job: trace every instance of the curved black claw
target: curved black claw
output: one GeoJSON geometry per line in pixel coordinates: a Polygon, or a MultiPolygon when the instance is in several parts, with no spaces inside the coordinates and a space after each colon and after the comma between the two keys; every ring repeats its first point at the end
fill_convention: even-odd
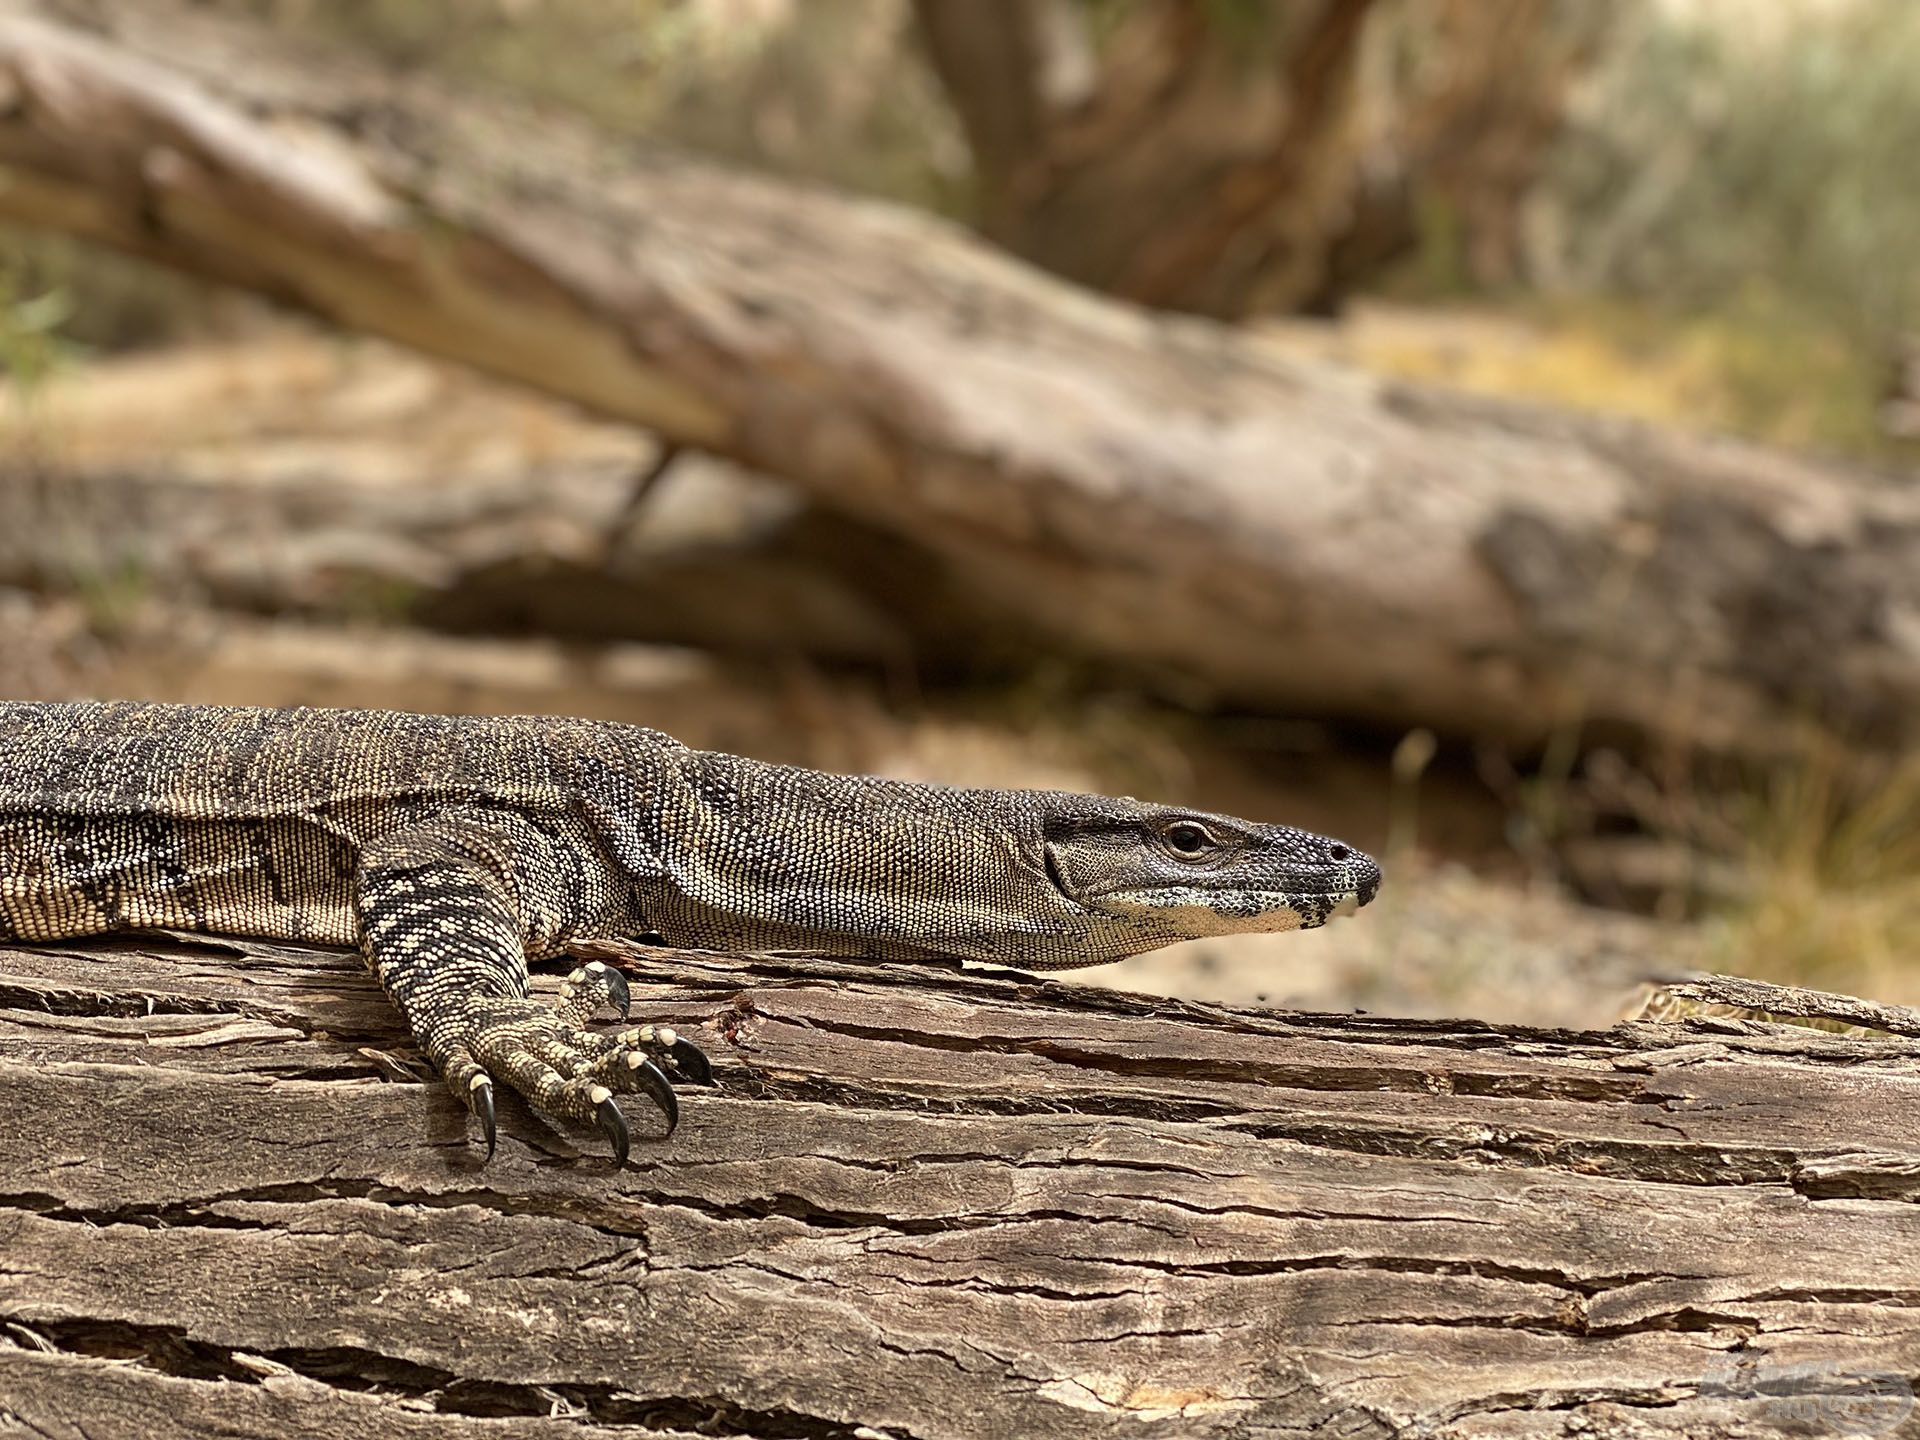
{"type": "Polygon", "coordinates": [[[469,1093],[470,1109],[480,1121],[487,1144],[487,1158],[489,1162],[494,1156],[496,1145],[496,1123],[493,1087],[491,1081],[483,1077],[476,1077],[479,1082],[472,1086],[469,1093]]]}
{"type": "Polygon", "coordinates": [[[629,1054],[628,1062],[640,1087],[657,1105],[667,1119],[667,1136],[671,1136],[677,1126],[678,1112],[677,1100],[667,1075],[653,1061],[637,1053],[629,1054]]]}
{"type": "Polygon", "coordinates": [[[605,970],[605,979],[610,1001],[617,1009],[621,1020],[625,1021],[630,1015],[631,997],[629,983],[619,970],[609,967],[605,970]]]}
{"type": "Polygon", "coordinates": [[[600,1100],[596,1108],[598,1127],[611,1143],[617,1168],[624,1168],[628,1160],[629,1146],[629,1133],[626,1121],[617,1104],[610,1095],[600,1100]]]}
{"type": "Polygon", "coordinates": [[[669,1055],[677,1073],[691,1083],[709,1086],[715,1085],[709,1060],[699,1048],[683,1038],[677,1038],[669,1050],[669,1055]]]}

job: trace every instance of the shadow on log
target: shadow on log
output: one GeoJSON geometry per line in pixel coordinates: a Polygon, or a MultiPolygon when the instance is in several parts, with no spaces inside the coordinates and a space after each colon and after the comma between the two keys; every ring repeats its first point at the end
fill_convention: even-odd
{"type": "MultiPolygon", "coordinates": [[[[1920,1045],[1710,1016],[1589,1033],[1219,1009],[990,972],[626,951],[638,1013],[696,1033],[714,1058],[721,1088],[688,1093],[670,1143],[637,1133],[632,1167],[616,1174],[596,1137],[553,1130],[504,1097],[499,1157],[488,1165],[451,1097],[414,1073],[393,1013],[348,953],[153,937],[0,953],[0,1433],[47,1435],[579,1436],[705,1433],[806,1437],[1716,1434],[1811,1416],[1818,1432],[1889,1433],[1910,1420],[1920,1352],[1920,1045]]],[[[1795,992],[1707,982],[1695,995],[1917,1030],[1915,1015],[1795,992]]]]}

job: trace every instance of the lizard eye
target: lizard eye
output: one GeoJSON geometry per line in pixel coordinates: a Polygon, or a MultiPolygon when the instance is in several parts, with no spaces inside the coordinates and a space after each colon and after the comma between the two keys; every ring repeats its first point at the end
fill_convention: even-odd
{"type": "Polygon", "coordinates": [[[1214,849],[1217,843],[1212,835],[1204,826],[1192,821],[1177,821],[1165,827],[1164,838],[1167,845],[1177,855],[1188,858],[1197,858],[1214,849]]]}
{"type": "Polygon", "coordinates": [[[1350,857],[1351,851],[1346,845],[1337,842],[1329,845],[1328,852],[1330,859],[1336,862],[1344,862],[1350,857]]]}

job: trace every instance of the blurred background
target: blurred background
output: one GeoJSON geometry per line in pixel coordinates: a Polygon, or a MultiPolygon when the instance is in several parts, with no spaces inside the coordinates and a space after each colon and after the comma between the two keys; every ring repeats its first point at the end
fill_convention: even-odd
{"type": "MultiPolygon", "coordinates": [[[[1009,626],[1019,596],[1111,593],[1061,573],[1060,534],[1168,515],[1191,551],[1207,530],[1206,489],[1155,449],[1154,406],[1110,433],[1067,404],[984,440],[969,463],[1045,487],[1053,449],[1098,452],[1128,484],[1068,501],[987,565],[945,513],[833,486],[778,438],[649,428],[565,385],[517,385],[328,320],[320,292],[196,278],[239,268],[138,239],[96,245],[73,209],[0,197],[0,672],[6,695],[578,713],[652,724],[692,744],[803,764],[949,781],[1126,792],[1330,831],[1383,855],[1388,888],[1365,916],[1310,935],[1206,941],[1083,974],[1091,982],[1244,1003],[1599,1025],[1633,1009],[1649,982],[1700,967],[1920,1002],[1920,763],[1914,756],[1920,434],[1920,8],[1891,0],[983,0],[207,0],[178,13],[222,28],[145,46],[152,63],[220,78],[197,44],[327,58],[309,97],[286,81],[300,144],[331,128],[427,206],[462,162],[415,145],[395,93],[591,129],[603,154],[774,178],[804,223],[728,189],[675,210],[690,253],[798,255],[870,229],[932,277],[885,303],[926,313],[921,369],[965,371],[985,398],[1109,385],[1112,368],[1177,375],[1166,413],[1236,427],[1251,475],[1220,514],[1300,515],[1326,499],[1310,465],[1372,475],[1365,543],[1319,551],[1290,530],[1271,573],[1313,576],[1310,596],[1270,604],[1230,522],[1203,584],[1142,575],[1139,614],[1168,616],[1156,660],[1126,654],[1150,624],[1009,626]],[[1234,649],[1289,650],[1295,623],[1344,640],[1337,685],[1286,674],[1239,683],[1234,649]],[[1465,537],[1428,515],[1475,466],[1538,501],[1465,537]],[[1651,560],[1617,571],[1560,536],[1618,491],[1605,543],[1651,560]],[[1663,694],[1707,675],[1693,710],[1607,709],[1636,665],[1663,694]],[[1722,569],[1792,587],[1713,591],[1701,620],[1685,585],[1722,569]],[[1479,624],[1420,629],[1468,592],[1479,624]],[[1388,426],[1425,471],[1372,459],[1388,426]],[[1430,597],[1427,538],[1460,554],[1430,597]],[[1059,281],[1003,280],[996,251],[1059,281]],[[902,210],[946,222],[886,238],[902,210]],[[1370,555],[1406,587],[1380,602],[1370,555]],[[984,366],[980,336],[1015,337],[984,366]],[[1590,617],[1623,614],[1617,645],[1590,617]],[[1328,437],[1324,416],[1372,417],[1328,437]]],[[[832,331],[741,303],[739,367],[783,376],[858,370],[832,331]]],[[[966,427],[885,377],[904,447],[938,450],[966,427]]],[[[547,275],[568,275],[568,197],[542,199],[547,275]]],[[[860,280],[824,263],[798,283],[830,318],[860,280]]],[[[116,5],[41,8],[112,38],[116,5]]],[[[50,161],[21,140],[0,148],[17,178],[50,161]]],[[[708,283],[640,255],[647,286],[708,283]]],[[[441,226],[482,225],[473,202],[434,212],[441,226]]]]}

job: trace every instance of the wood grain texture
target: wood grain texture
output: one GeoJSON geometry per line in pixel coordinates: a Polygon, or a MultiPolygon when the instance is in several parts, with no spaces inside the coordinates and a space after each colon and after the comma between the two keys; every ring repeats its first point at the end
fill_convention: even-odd
{"type": "Polygon", "coordinates": [[[393,1013],[347,953],[155,938],[0,953],[0,1435],[559,1435],[980,1436],[1729,1434],[1775,1431],[1798,1414],[1907,1434],[1920,1358],[1920,1040],[1855,1040],[1719,1015],[1587,1033],[1220,1009],[987,972],[643,951],[628,956],[638,1012],[699,1036],[722,1088],[688,1095],[671,1144],[636,1133],[633,1166],[614,1173],[595,1135],[557,1131],[503,1098],[499,1157],[489,1166],[439,1084],[413,1071],[393,1013]]]}

